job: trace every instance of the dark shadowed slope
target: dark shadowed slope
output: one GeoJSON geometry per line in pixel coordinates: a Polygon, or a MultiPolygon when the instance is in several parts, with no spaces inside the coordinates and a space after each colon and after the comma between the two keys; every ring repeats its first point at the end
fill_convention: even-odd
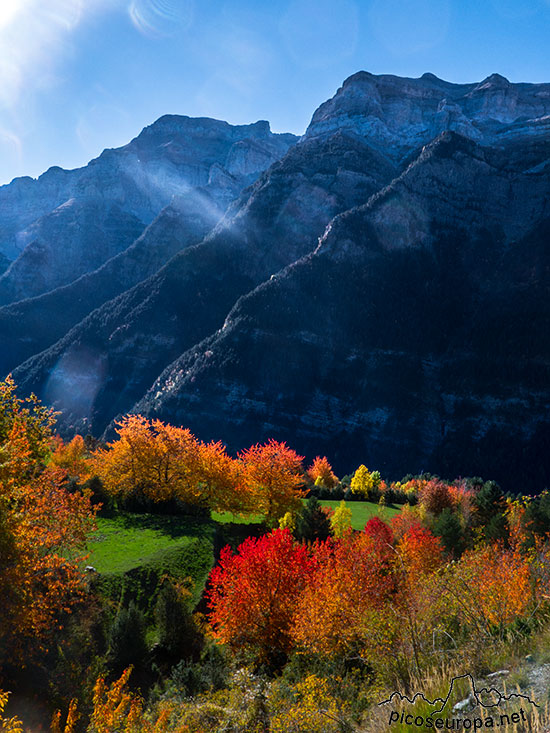
{"type": "Polygon", "coordinates": [[[293,147],[285,157],[266,172],[226,218],[202,244],[187,249],[176,256],[157,274],[94,312],[50,349],[26,362],[14,374],[23,389],[32,389],[64,410],[63,425],[83,428],[101,432],[116,414],[126,411],[141,397],[162,370],[181,353],[218,328],[237,299],[268,277],[314,248],[328,221],[338,212],[365,200],[396,174],[395,167],[356,136],[337,133],[329,137],[305,142],[293,147]],[[93,401],[74,405],[69,402],[80,383],[92,380],[93,401]]]}
{"type": "Polygon", "coordinates": [[[33,355],[42,351],[57,341],[92,311],[153,274],[178,252],[201,241],[222,216],[214,201],[205,193],[197,190],[175,200],[165,208],[138,239],[124,251],[109,260],[98,269],[79,278],[70,284],[40,296],[5,306],[0,309],[0,342],[7,346],[0,353],[0,373],[5,374],[33,355]]]}
{"type": "Polygon", "coordinates": [[[0,303],[4,304],[37,295],[69,282],[94,269],[128,246],[173,198],[191,194],[199,188],[205,190],[222,210],[298,139],[292,135],[271,133],[268,122],[261,121],[251,125],[233,126],[218,120],[167,115],[146,128],[125,147],[105,151],[85,167],[70,171],[52,168],[37,179],[17,179],[7,186],[0,187],[0,251],[15,261],[0,278],[0,303]]]}
{"type": "Polygon", "coordinates": [[[550,316],[550,174],[522,173],[510,168],[506,151],[499,155],[449,132],[430,145],[402,176],[367,204],[334,218],[317,252],[300,260],[240,300],[219,332],[191,349],[168,368],[134,410],[189,426],[202,437],[222,437],[233,449],[270,437],[285,439],[309,457],[325,451],[342,471],[362,461],[396,478],[408,471],[437,471],[448,475],[477,474],[500,479],[507,488],[542,488],[550,479],[550,334],[547,327],[550,316]]]}

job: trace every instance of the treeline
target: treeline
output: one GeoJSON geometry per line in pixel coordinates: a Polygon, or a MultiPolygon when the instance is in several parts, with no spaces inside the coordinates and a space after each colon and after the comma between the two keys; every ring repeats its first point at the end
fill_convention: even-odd
{"type": "Polygon", "coordinates": [[[472,478],[447,481],[426,474],[391,483],[363,464],[342,481],[336,477],[326,457],[317,457],[306,470],[302,457],[283,443],[272,440],[230,456],[220,442],[203,443],[188,430],[134,415],[119,421],[116,440],[102,446],[79,436],[66,443],[54,436],[55,415],[34,398],[20,399],[11,378],[0,384],[0,729],[20,733],[21,723],[7,717],[5,689],[42,691],[49,707],[63,710],[52,720],[51,733],[202,733],[206,731],[324,733],[361,729],[383,691],[406,685],[442,660],[470,673],[490,665],[513,639],[526,638],[548,625],[550,609],[550,494],[515,498],[504,495],[496,483],[472,478]],[[134,604],[109,607],[85,571],[83,557],[98,511],[116,513],[120,510],[206,513],[224,511],[261,518],[262,524],[234,550],[224,548],[210,576],[200,611],[191,607],[186,583],[166,576],[154,610],[157,638],[149,640],[142,613],[134,604]],[[356,498],[378,502],[381,512],[360,531],[351,530],[351,507],[343,499],[334,510],[320,505],[319,496],[356,498]],[[381,519],[392,503],[401,509],[389,522],[381,519]]]}

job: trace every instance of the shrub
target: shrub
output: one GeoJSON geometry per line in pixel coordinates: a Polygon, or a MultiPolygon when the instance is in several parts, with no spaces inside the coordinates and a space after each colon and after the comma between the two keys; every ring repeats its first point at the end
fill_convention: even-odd
{"type": "Polygon", "coordinates": [[[128,667],[132,665],[138,670],[143,669],[145,659],[148,651],[145,636],[145,627],[143,615],[134,603],[130,602],[129,607],[121,607],[116,616],[109,635],[109,644],[107,658],[107,663],[114,675],[119,676],[128,667]]]}
{"type": "Polygon", "coordinates": [[[188,605],[181,589],[177,588],[172,582],[165,582],[159,594],[155,610],[155,616],[159,638],[159,644],[172,659],[196,658],[200,652],[202,645],[202,637],[197,628],[188,605]]]}

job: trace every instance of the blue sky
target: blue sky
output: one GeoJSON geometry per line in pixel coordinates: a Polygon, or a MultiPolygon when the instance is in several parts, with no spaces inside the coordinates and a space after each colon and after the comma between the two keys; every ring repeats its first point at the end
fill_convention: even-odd
{"type": "Polygon", "coordinates": [[[550,0],[0,0],[0,184],[20,175],[36,176],[52,165],[74,168],[97,156],[103,148],[122,145],[164,113],[214,117],[240,124],[268,118],[274,131],[304,132],[315,108],[333,94],[347,76],[361,69],[416,77],[428,70],[449,81],[472,82],[498,71],[512,81],[550,81],[550,0]]]}

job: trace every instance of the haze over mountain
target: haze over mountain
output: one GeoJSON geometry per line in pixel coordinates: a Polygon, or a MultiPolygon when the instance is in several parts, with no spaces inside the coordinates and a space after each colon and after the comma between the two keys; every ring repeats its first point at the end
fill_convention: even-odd
{"type": "Polygon", "coordinates": [[[415,80],[358,72],[315,112],[304,138],[271,134],[267,122],[236,128],[217,121],[164,117],[119,151],[107,151],[81,171],[50,171],[36,181],[22,179],[0,189],[1,252],[15,260],[0,280],[0,295],[8,305],[0,309],[1,369],[11,370],[23,391],[33,391],[61,411],[62,430],[103,433],[118,414],[133,410],[188,426],[202,438],[223,438],[232,450],[274,436],[308,455],[323,449],[340,470],[351,470],[361,461],[395,479],[408,470],[497,477],[507,488],[544,488],[550,474],[550,336],[548,330],[550,282],[550,84],[511,84],[496,73],[478,84],[454,85],[427,74],[415,80]]]}

